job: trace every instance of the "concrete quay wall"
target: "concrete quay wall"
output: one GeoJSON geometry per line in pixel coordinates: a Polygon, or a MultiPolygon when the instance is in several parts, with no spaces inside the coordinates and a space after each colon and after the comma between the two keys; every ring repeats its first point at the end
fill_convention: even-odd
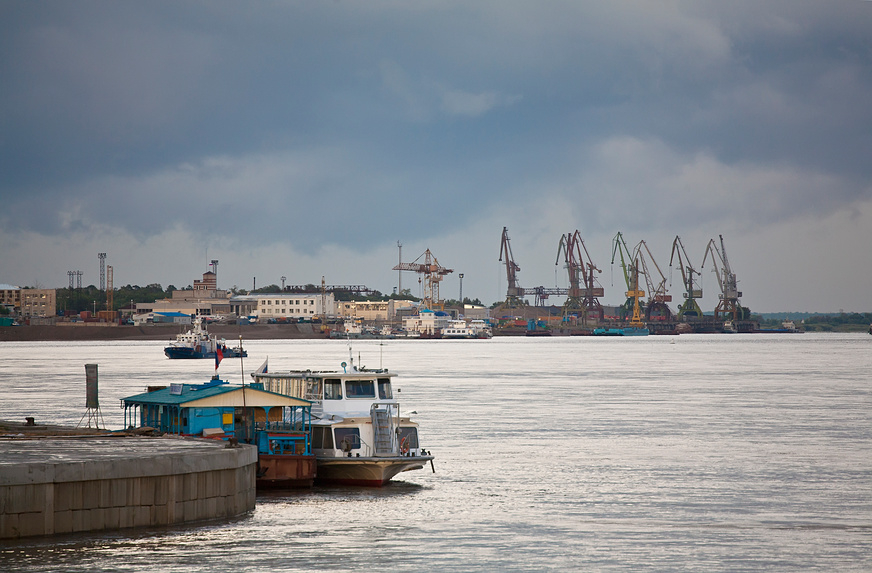
{"type": "Polygon", "coordinates": [[[0,538],[10,538],[138,527],[151,527],[238,516],[255,508],[256,447],[246,445],[226,449],[224,442],[140,437],[112,437],[108,438],[57,438],[0,440],[0,538]]]}

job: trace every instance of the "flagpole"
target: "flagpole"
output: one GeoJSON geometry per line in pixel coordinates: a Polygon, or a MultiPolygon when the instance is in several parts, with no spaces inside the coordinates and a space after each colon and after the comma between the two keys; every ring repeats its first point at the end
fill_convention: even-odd
{"type": "Polygon", "coordinates": [[[245,386],[244,367],[244,356],[242,344],[242,337],[240,333],[239,337],[239,341],[240,361],[241,369],[242,385],[245,386]]]}

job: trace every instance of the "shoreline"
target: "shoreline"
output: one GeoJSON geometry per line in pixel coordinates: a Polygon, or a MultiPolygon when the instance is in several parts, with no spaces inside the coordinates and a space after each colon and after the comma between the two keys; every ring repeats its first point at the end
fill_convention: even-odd
{"type": "MultiPolygon", "coordinates": [[[[89,341],[112,340],[174,340],[177,335],[190,329],[190,325],[151,325],[143,326],[94,324],[83,323],[58,326],[18,326],[0,327],[0,342],[7,341],[89,341]]],[[[213,324],[208,327],[210,333],[231,343],[241,336],[243,340],[276,339],[328,339],[328,333],[317,330],[310,324],[273,324],[227,325],[213,324]]]]}

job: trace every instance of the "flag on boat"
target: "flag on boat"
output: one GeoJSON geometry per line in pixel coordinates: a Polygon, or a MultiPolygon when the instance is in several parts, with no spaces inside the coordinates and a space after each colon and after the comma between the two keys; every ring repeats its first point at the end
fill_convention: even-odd
{"type": "Polygon", "coordinates": [[[268,372],[268,356],[267,358],[262,365],[256,370],[255,374],[267,374],[268,372]]]}
{"type": "Polygon", "coordinates": [[[217,348],[216,346],[215,359],[215,366],[216,372],[218,368],[220,363],[224,356],[223,355],[222,347],[218,346],[217,348]]]}

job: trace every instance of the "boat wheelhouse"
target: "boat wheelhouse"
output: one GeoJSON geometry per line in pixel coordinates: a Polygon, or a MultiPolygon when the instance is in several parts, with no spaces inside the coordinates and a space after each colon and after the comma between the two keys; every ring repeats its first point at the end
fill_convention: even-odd
{"type": "Polygon", "coordinates": [[[269,392],[301,398],[312,403],[312,449],[317,461],[316,482],[355,485],[382,486],[401,472],[420,469],[429,461],[432,467],[433,456],[421,447],[418,432],[418,424],[402,413],[399,402],[394,398],[392,383],[393,374],[386,369],[357,369],[352,362],[350,367],[342,362],[343,371],[291,371],[270,373],[262,372],[251,373],[257,383],[269,392]]]}

